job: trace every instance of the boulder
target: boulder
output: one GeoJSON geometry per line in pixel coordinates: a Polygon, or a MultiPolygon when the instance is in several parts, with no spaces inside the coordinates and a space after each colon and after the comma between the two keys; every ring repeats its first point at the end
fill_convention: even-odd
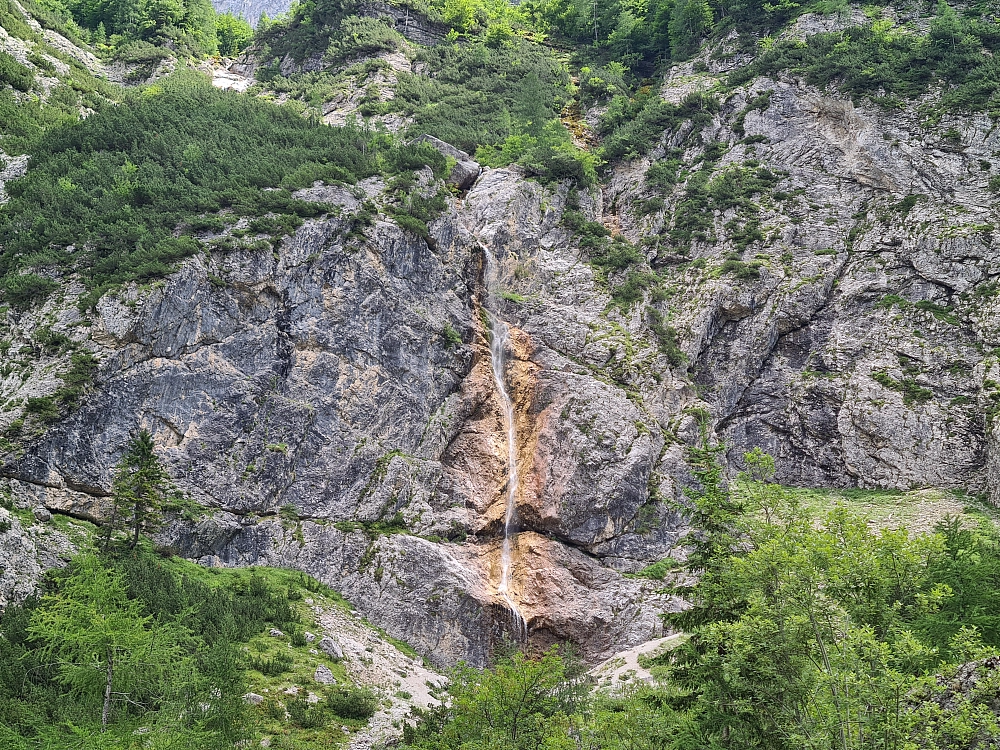
{"type": "Polygon", "coordinates": [[[343,659],[344,655],[343,651],[339,644],[329,637],[324,637],[318,642],[319,649],[335,659],[343,659]]]}
{"type": "Polygon", "coordinates": [[[479,164],[467,153],[439,139],[429,135],[420,135],[410,143],[427,143],[444,155],[455,160],[455,164],[447,180],[451,184],[456,185],[460,190],[465,191],[469,190],[478,178],[482,170],[479,164]]]}
{"type": "Polygon", "coordinates": [[[314,680],[319,683],[325,685],[333,685],[337,682],[331,670],[325,665],[319,665],[315,671],[314,676],[314,680]]]}

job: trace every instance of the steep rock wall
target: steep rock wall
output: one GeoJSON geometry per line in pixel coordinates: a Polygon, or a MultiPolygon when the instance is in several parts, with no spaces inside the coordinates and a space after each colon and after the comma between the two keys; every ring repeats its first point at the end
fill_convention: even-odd
{"type": "MultiPolygon", "coordinates": [[[[307,571],[346,594],[367,617],[440,663],[483,662],[510,622],[496,596],[507,462],[503,418],[494,388],[482,315],[484,257],[496,257],[502,273],[499,313],[512,326],[513,350],[507,378],[515,404],[521,488],[512,591],[537,643],[571,639],[593,660],[663,633],[658,613],[680,604],[656,593],[657,584],[625,576],[669,555],[682,556],[685,449],[698,441],[700,420],[729,445],[730,469],[738,469],[742,451],[761,445],[776,457],[779,480],[802,485],[991,489],[1000,464],[991,420],[1000,391],[995,210],[987,185],[998,138],[988,117],[948,118],[929,129],[915,106],[889,113],[781,78],[756,80],[732,92],[695,139],[687,126],[668,132],[650,155],[618,167],[604,189],[576,196],[583,212],[635,241],[666,280],[669,296],[624,308],[613,305],[610,289],[623,279],[599,275],[561,221],[569,198],[567,186],[541,186],[513,168],[487,171],[432,224],[430,244],[383,219],[357,236],[352,219],[365,199],[378,201],[384,187],[376,179],[354,189],[315,187],[302,196],[339,206],[339,212],[307,223],[272,251],[211,253],[189,260],[164,283],[103,298],[92,326],[82,325],[73,283],[42,309],[5,321],[12,353],[38,349],[33,337],[46,325],[95,352],[102,362],[95,390],[81,409],[0,467],[5,487],[24,502],[96,519],[105,512],[113,470],[132,429],[150,428],[160,457],[181,489],[211,512],[197,522],[176,522],[159,540],[185,554],[231,565],[280,564],[307,571]],[[706,211],[711,227],[683,249],[668,239],[688,187],[683,175],[655,211],[638,207],[654,195],[644,176],[650,164],[680,150],[690,176],[712,143],[723,144],[711,181],[735,168],[768,170],[776,179],[739,206],[706,211]],[[674,366],[657,344],[646,306],[666,315],[688,360],[674,366]],[[724,262],[736,260],[755,271],[734,276],[724,262]],[[758,222],[759,237],[746,234],[750,217],[758,222]],[[747,107],[769,90],[766,106],[747,107]]],[[[60,355],[43,354],[0,372],[7,405],[56,388],[60,355]]],[[[705,59],[709,74],[679,65],[665,79],[662,94],[671,102],[716,83],[725,64],[705,59]]],[[[14,407],[0,413],[0,428],[17,418],[14,407]]]]}

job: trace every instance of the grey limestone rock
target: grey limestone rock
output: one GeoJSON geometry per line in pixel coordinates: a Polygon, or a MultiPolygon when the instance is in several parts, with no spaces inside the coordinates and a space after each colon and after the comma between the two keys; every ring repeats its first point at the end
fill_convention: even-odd
{"type": "Polygon", "coordinates": [[[455,163],[448,178],[448,182],[456,185],[459,189],[464,191],[470,189],[478,178],[482,170],[479,164],[467,153],[435,137],[428,135],[420,135],[413,141],[427,143],[447,157],[454,159],[455,163]]]}
{"type": "Polygon", "coordinates": [[[318,683],[325,685],[331,685],[337,682],[331,670],[326,665],[319,665],[314,672],[314,680],[318,683]]]}
{"type": "MultiPolygon", "coordinates": [[[[429,141],[469,171],[452,176],[466,192],[429,225],[430,242],[403,230],[383,214],[359,236],[351,220],[366,200],[380,201],[384,185],[377,178],[349,188],[317,185],[296,195],[338,207],[303,226],[272,250],[204,253],[151,289],[128,288],[100,300],[93,327],[80,327],[71,284],[65,299],[19,317],[8,310],[4,336],[24,348],[45,320],[93,351],[101,363],[94,394],[23,453],[3,456],[0,474],[26,505],[99,520],[106,511],[113,470],[133,429],[145,426],[177,487],[207,509],[197,522],[174,518],[157,541],[192,558],[227,565],[276,565],[305,571],[344,594],[360,614],[417,648],[432,664],[483,663],[513,622],[497,591],[508,465],[504,412],[494,384],[483,307],[509,323],[511,351],[504,376],[515,409],[515,457],[521,477],[512,589],[535,643],[572,640],[591,661],[664,634],[659,614],[683,604],[657,592],[659,582],[627,577],[666,557],[684,556],[684,489],[692,484],[686,451],[705,435],[726,441],[728,469],[738,470],[743,452],[758,445],[774,455],[780,482],[808,486],[908,488],[927,485],[997,492],[1000,463],[994,404],[1000,396],[1000,306],[991,290],[1000,276],[994,204],[983,167],[1000,149],[1000,133],[985,116],[944,119],[939,129],[956,128],[960,148],[924,128],[914,106],[887,113],[786,79],[756,80],[736,89],[696,140],[683,128],[665,134],[649,156],[615,167],[607,186],[570,195],[569,185],[540,186],[516,167],[484,171],[446,143],[429,141]],[[648,211],[646,169],[675,148],[693,165],[711,141],[723,144],[711,180],[743,170],[766,170],[774,186],[751,196],[756,234],[738,207],[712,212],[704,237],[681,249],[667,241],[683,184],[648,211]],[[665,293],[628,306],[610,296],[628,272],[598,273],[562,220],[571,199],[576,210],[634,242],[665,281],[665,293]],[[669,352],[651,323],[668,320],[680,352],[669,352]],[[767,106],[745,109],[767,91],[767,106]]],[[[57,387],[57,358],[40,359],[29,376],[0,379],[2,401],[13,405],[57,387]]],[[[666,74],[661,93],[673,102],[717,79],[685,63],[666,74]]],[[[322,638],[317,648],[340,659],[355,646],[322,638]]],[[[3,428],[20,415],[13,406],[0,414],[3,428]]],[[[424,170],[420,190],[440,188],[424,170]]]]}
{"type": "Polygon", "coordinates": [[[319,649],[328,655],[336,659],[344,659],[344,653],[339,644],[327,635],[320,639],[318,645],[319,649]]]}

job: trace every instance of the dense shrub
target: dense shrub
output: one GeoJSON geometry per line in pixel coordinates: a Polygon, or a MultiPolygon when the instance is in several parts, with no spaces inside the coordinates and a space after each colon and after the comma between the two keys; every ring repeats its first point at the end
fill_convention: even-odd
{"type": "Polygon", "coordinates": [[[996,111],[1000,106],[1000,76],[992,56],[1000,50],[1000,24],[985,18],[961,18],[942,2],[926,36],[894,28],[890,21],[880,20],[863,27],[853,27],[840,32],[811,35],[803,41],[784,41],[774,45],[754,62],[730,75],[729,84],[739,85],[759,76],[786,70],[804,76],[809,83],[819,86],[834,86],[855,97],[867,96],[891,107],[901,99],[911,99],[925,94],[936,84],[946,84],[940,95],[940,107],[945,110],[996,111]]]}
{"type": "Polygon", "coordinates": [[[328,708],[336,715],[345,719],[366,720],[373,716],[378,707],[378,701],[375,695],[369,690],[364,688],[337,687],[330,690],[326,702],[328,708]]]}
{"type": "Polygon", "coordinates": [[[280,213],[278,219],[259,219],[254,231],[286,232],[295,227],[297,216],[314,216],[323,207],[292,199],[290,191],[318,179],[355,181],[384,169],[409,169],[426,163],[441,172],[444,157],[425,146],[399,148],[395,142],[358,127],[331,128],[299,118],[294,112],[249,97],[217,91],[200,75],[186,71],[138,92],[129,92],[122,104],[109,107],[77,124],[53,127],[36,142],[27,176],[9,186],[12,199],[0,217],[0,269],[5,299],[25,304],[53,287],[43,282],[11,279],[22,269],[43,266],[80,273],[91,293],[90,302],[107,289],[122,282],[147,280],[169,273],[176,261],[199,251],[200,244],[190,236],[174,236],[178,226],[194,221],[205,227],[206,218],[223,208],[254,217],[280,213]]]}
{"type": "Polygon", "coordinates": [[[5,52],[0,51],[0,86],[7,85],[25,93],[30,90],[34,84],[34,76],[31,70],[17,62],[13,57],[5,52]]]}
{"type": "Polygon", "coordinates": [[[568,74],[544,48],[521,41],[496,49],[480,43],[461,46],[441,45],[421,52],[421,58],[435,73],[434,77],[400,73],[394,104],[413,117],[413,133],[430,133],[472,154],[480,146],[500,146],[509,136],[524,135],[537,138],[548,123],[555,119],[567,97],[568,74]]]}

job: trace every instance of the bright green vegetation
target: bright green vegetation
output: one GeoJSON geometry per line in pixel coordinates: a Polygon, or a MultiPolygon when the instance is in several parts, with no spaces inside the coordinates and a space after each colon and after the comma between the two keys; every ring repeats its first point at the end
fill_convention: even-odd
{"type": "Polygon", "coordinates": [[[684,143],[699,143],[701,129],[712,120],[712,115],[719,110],[719,101],[711,95],[700,93],[689,94],[677,106],[664,102],[645,86],[632,98],[620,94],[611,99],[607,111],[600,121],[599,132],[604,136],[602,153],[607,160],[616,161],[634,158],[648,152],[652,145],[666,133],[672,133],[685,123],[690,122],[691,127],[684,143]]]}
{"type": "Polygon", "coordinates": [[[820,516],[835,507],[844,507],[849,513],[859,516],[879,528],[906,529],[911,532],[931,531],[935,525],[949,515],[962,518],[963,523],[978,523],[980,502],[959,492],[928,489],[903,491],[894,490],[838,489],[802,488],[785,487],[781,490],[787,497],[800,505],[803,511],[815,516],[820,516]]]}
{"type": "Polygon", "coordinates": [[[891,503],[903,494],[840,491],[847,504],[834,508],[801,502],[809,494],[773,484],[773,461],[759,450],[746,455],[747,470],[730,491],[722,486],[716,446],[690,449],[689,459],[700,486],[689,493],[692,517],[700,530],[686,564],[656,563],[639,576],[668,582],[680,566],[678,580],[698,582],[672,586],[694,605],[691,610],[665,616],[688,635],[640,664],[656,677],[652,684],[634,684],[596,695],[582,691],[574,661],[552,651],[529,659],[515,653],[483,673],[460,669],[449,688],[449,705],[430,712],[406,736],[406,747],[433,750],[468,748],[589,748],[593,750],[700,750],[704,748],[935,750],[981,747],[1000,732],[995,706],[1000,694],[1000,673],[979,661],[1000,654],[1000,532],[982,517],[942,518],[926,533],[879,529],[847,505],[891,503]],[[963,693],[953,681],[962,663],[979,676],[975,688],[963,693]]]}
{"type": "MultiPolygon", "coordinates": [[[[182,54],[194,56],[216,53],[217,47],[215,12],[209,0],[66,0],[66,8],[72,15],[74,21],[86,30],[87,41],[99,46],[105,45],[124,53],[130,61],[138,61],[151,54],[156,55],[154,48],[170,43],[182,54]]],[[[163,51],[160,58],[169,54],[163,51]]]]}
{"type": "Polygon", "coordinates": [[[422,51],[419,56],[435,71],[434,77],[400,74],[394,104],[414,119],[413,132],[434,135],[476,155],[477,159],[488,166],[505,166],[517,161],[543,180],[571,179],[586,185],[595,180],[595,158],[574,146],[568,131],[557,116],[568,100],[568,74],[547,49],[518,38],[497,48],[484,43],[461,46],[442,45],[422,51]]]}
{"type": "MultiPolygon", "coordinates": [[[[0,53],[0,149],[9,154],[23,153],[44,132],[61,124],[79,120],[81,108],[98,109],[117,96],[117,87],[95,77],[82,62],[49,44],[43,35],[29,26],[20,11],[7,0],[0,0],[0,24],[9,35],[27,45],[30,51],[27,55],[29,66],[25,66],[6,53],[0,53]],[[39,80],[40,74],[57,81],[47,93],[39,80]]],[[[73,25],[67,12],[57,4],[43,7],[29,0],[20,4],[46,29],[52,29],[75,40],[73,25]]]]}
{"type": "Polygon", "coordinates": [[[378,700],[369,690],[352,686],[343,666],[324,654],[312,653],[304,631],[317,628],[305,596],[322,606],[347,607],[336,593],[301,573],[269,569],[232,570],[208,569],[151,549],[143,536],[159,527],[164,513],[186,512],[154,454],[150,434],[142,430],[131,439],[114,477],[113,513],[100,534],[57,521],[84,549],[65,570],[52,572],[40,596],[0,613],[0,743],[5,748],[172,748],[218,750],[243,746],[246,741],[268,735],[277,748],[330,747],[331,737],[344,738],[341,726],[360,727],[377,710],[378,700]],[[321,664],[335,674],[336,687],[323,688],[312,677],[321,664]],[[249,690],[262,698],[257,706],[243,699],[249,690]],[[88,550],[96,539],[101,554],[88,550]],[[324,731],[333,723],[337,732],[324,731]]]}
{"type": "Polygon", "coordinates": [[[849,28],[843,32],[810,36],[803,42],[781,42],[774,45],[752,64],[730,76],[729,84],[739,84],[757,76],[787,70],[803,76],[812,84],[822,86],[832,85],[855,97],[868,96],[887,106],[898,106],[902,101],[926,94],[934,85],[947,84],[934,107],[939,111],[997,111],[1000,106],[1000,78],[991,57],[1000,49],[1000,25],[973,5],[964,18],[941,1],[926,36],[895,26],[889,20],[876,20],[870,26],[849,28]]]}
{"type": "Polygon", "coordinates": [[[453,670],[447,690],[449,698],[439,707],[421,714],[421,722],[415,727],[404,727],[404,747],[424,750],[440,750],[464,748],[477,748],[503,750],[569,749],[577,746],[568,736],[569,729],[575,728],[581,710],[585,707],[588,689],[581,664],[575,659],[565,659],[554,649],[531,659],[518,652],[503,656],[491,670],[482,671],[463,666],[453,670]]]}
{"type": "MultiPolygon", "coordinates": [[[[126,93],[122,104],[105,108],[80,123],[53,128],[35,143],[27,176],[9,186],[12,200],[0,213],[0,285],[6,301],[22,307],[54,289],[48,275],[78,272],[90,292],[83,304],[95,302],[103,292],[129,281],[145,281],[169,273],[176,261],[199,251],[202,246],[193,235],[207,227],[220,228],[245,216],[279,215],[278,224],[256,227],[260,233],[282,230],[285,222],[322,213],[325,207],[292,199],[291,191],[319,180],[352,182],[382,172],[412,171],[419,163],[443,168],[443,158],[427,146],[406,147],[393,140],[360,127],[332,128],[302,119],[293,112],[256,99],[215,90],[197,73],[179,73],[151,87],[126,93]],[[20,278],[29,269],[34,275],[20,278]]],[[[420,220],[427,220],[433,207],[421,206],[420,220]]]]}
{"type": "MultiPolygon", "coordinates": [[[[20,4],[44,28],[58,32],[79,46],[90,45],[96,53],[134,67],[130,77],[136,80],[148,77],[159,62],[167,57],[198,58],[214,54],[235,55],[251,44],[253,31],[246,19],[228,14],[217,14],[209,0],[26,0],[20,4]]],[[[58,74],[56,70],[38,51],[79,67],[73,59],[49,46],[41,35],[30,28],[19,11],[7,1],[0,2],[0,24],[12,37],[36,43],[36,50],[28,59],[48,75],[58,74]]],[[[0,84],[5,83],[27,92],[33,85],[34,75],[0,55],[0,84]]]]}
{"type": "MultiPolygon", "coordinates": [[[[478,161],[490,166],[522,165],[539,178],[547,181],[569,179],[588,185],[596,180],[597,158],[574,145],[569,132],[558,116],[571,99],[570,78],[565,65],[550,49],[515,34],[508,30],[501,40],[488,33],[472,36],[463,45],[444,43],[412,52],[428,73],[415,74],[400,72],[392,101],[380,102],[376,85],[362,102],[361,114],[369,116],[396,110],[413,119],[408,135],[431,134],[477,156],[478,161]]],[[[266,59],[274,62],[258,72],[258,78],[275,91],[290,91],[314,107],[315,95],[334,90],[342,80],[336,69],[359,57],[398,49],[404,43],[397,30],[383,20],[352,15],[352,4],[311,1],[298,6],[288,18],[271,26],[260,35],[267,45],[266,59]],[[295,74],[286,78],[278,75],[277,62],[287,53],[298,59],[322,51],[327,68],[323,73],[295,74]]],[[[477,10],[467,18],[449,5],[441,11],[461,28],[472,29],[477,10]]],[[[365,62],[359,72],[373,72],[378,65],[365,62]]],[[[494,18],[507,3],[493,3],[494,18]]],[[[433,17],[443,18],[435,8],[423,8],[433,17]]],[[[498,27],[483,17],[489,29],[498,27]]]]}
{"type": "Polygon", "coordinates": [[[202,748],[209,750],[237,747],[243,739],[270,736],[275,748],[329,747],[334,737],[345,737],[340,726],[361,727],[378,705],[371,692],[351,686],[343,667],[325,655],[311,655],[302,632],[313,626],[311,610],[302,601],[308,595],[323,606],[343,606],[338,596],[303,574],[269,569],[237,570],[205,569],[177,558],[161,557],[142,545],[130,552],[116,550],[99,557],[88,552],[75,559],[68,570],[53,575],[40,599],[6,609],[0,620],[0,743],[6,748],[202,748]],[[311,678],[320,663],[332,669],[339,686],[325,689],[311,678]],[[251,690],[266,698],[258,707],[247,704],[242,697],[251,690]],[[321,698],[316,704],[305,701],[309,690],[321,698]],[[287,688],[300,686],[300,697],[288,696],[287,688]],[[285,636],[268,636],[269,628],[279,628],[285,636]]]}
{"type": "Polygon", "coordinates": [[[230,13],[222,13],[215,16],[218,53],[223,56],[236,56],[252,43],[254,34],[251,26],[246,20],[239,16],[235,16],[230,13]]]}

